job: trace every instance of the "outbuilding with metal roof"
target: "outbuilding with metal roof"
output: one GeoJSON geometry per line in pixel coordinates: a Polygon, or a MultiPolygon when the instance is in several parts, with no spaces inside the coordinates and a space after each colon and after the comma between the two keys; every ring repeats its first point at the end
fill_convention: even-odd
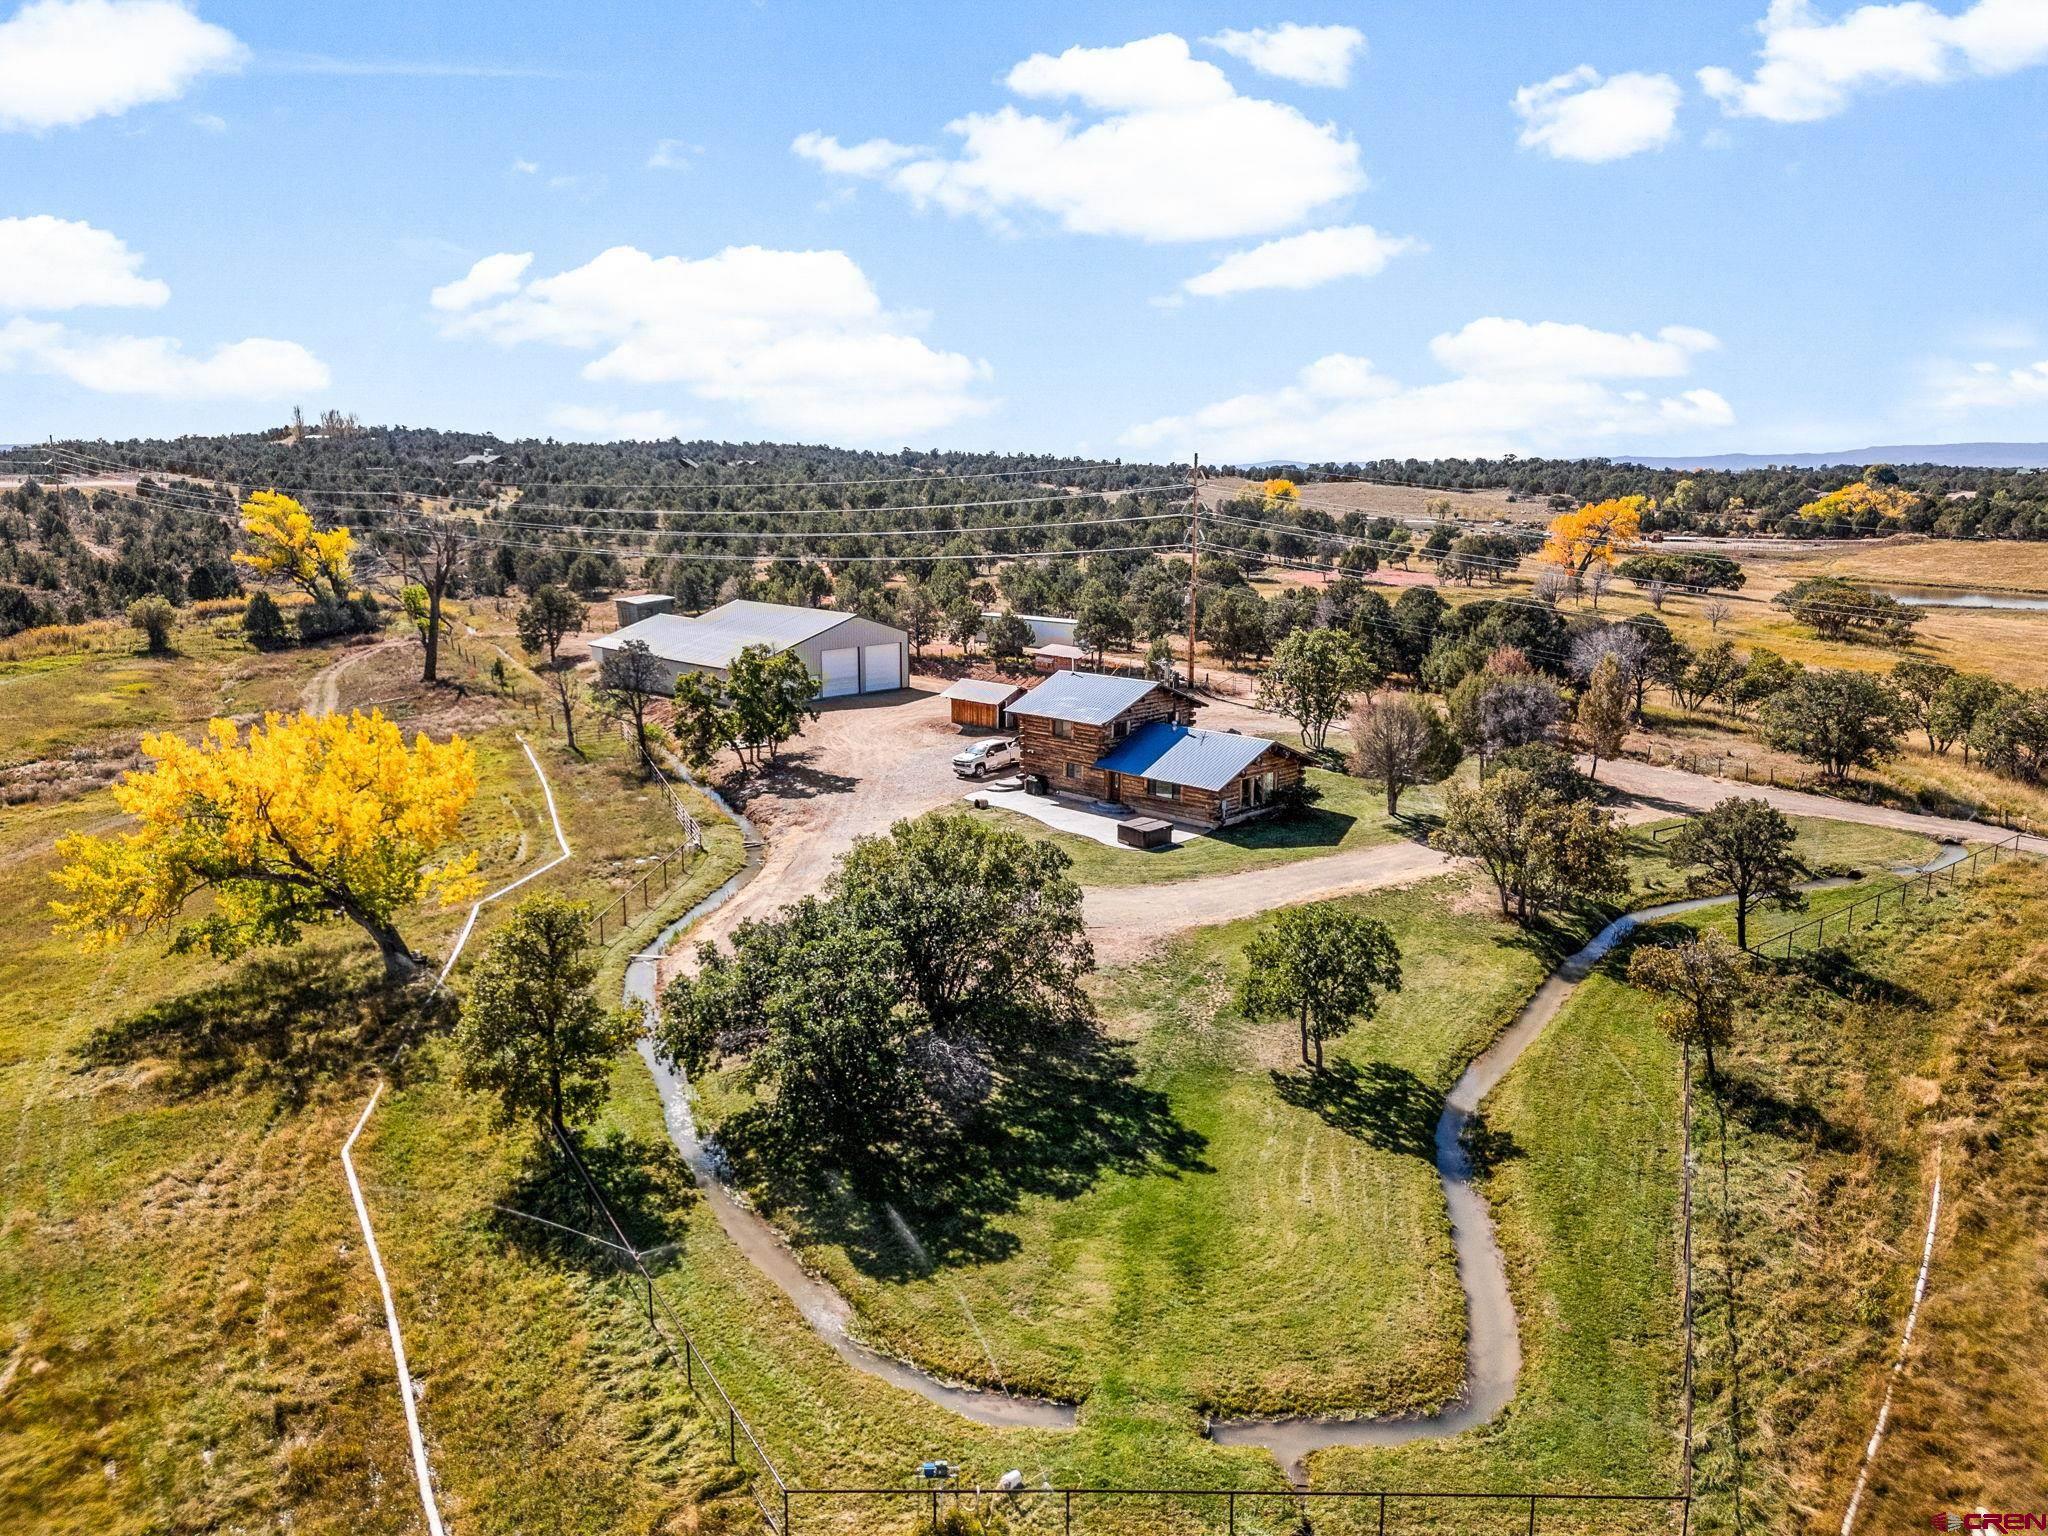
{"type": "Polygon", "coordinates": [[[634,640],[645,642],[667,673],[665,689],[672,690],[675,678],[688,670],[722,677],[740,652],[755,647],[798,654],[820,684],[818,697],[829,698],[894,690],[906,686],[907,634],[902,630],[846,612],[737,600],[696,616],[662,612],[591,640],[591,650],[600,658],[634,640]]]}

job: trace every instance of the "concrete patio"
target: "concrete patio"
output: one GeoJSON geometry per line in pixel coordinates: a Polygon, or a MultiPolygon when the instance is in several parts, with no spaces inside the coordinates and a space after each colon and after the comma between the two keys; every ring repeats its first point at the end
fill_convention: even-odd
{"type": "MultiPolygon", "coordinates": [[[[1011,779],[977,785],[962,798],[971,801],[984,798],[991,807],[1009,810],[1029,817],[1053,829],[1082,836],[1112,847],[1125,847],[1118,841],[1118,827],[1131,818],[1131,813],[1113,814],[1110,808],[1095,810],[1089,803],[1053,796],[1035,796],[1024,793],[1018,780],[1011,779]]],[[[1204,834],[1175,825],[1170,834],[1172,843],[1177,846],[1204,834]]],[[[1144,850],[1125,849],[1136,856],[1144,850]]]]}

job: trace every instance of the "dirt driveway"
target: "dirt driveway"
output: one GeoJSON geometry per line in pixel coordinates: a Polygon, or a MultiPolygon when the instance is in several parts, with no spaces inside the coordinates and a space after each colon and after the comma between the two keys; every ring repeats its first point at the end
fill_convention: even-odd
{"type": "Polygon", "coordinates": [[[827,702],[774,771],[761,779],[738,807],[754,825],[764,843],[762,868],[749,885],[698,924],[682,943],[663,957],[663,981],[683,966],[684,952],[713,939],[725,939],[742,920],[765,917],[821,887],[857,837],[884,832],[898,819],[914,817],[959,799],[965,790],[950,768],[950,758],[964,739],[950,720],[949,704],[937,696],[941,681],[914,677],[910,689],[885,695],[827,702]]]}

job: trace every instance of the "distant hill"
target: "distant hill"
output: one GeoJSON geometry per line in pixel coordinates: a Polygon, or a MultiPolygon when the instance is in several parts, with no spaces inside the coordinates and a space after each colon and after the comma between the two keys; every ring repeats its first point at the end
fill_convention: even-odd
{"type": "Polygon", "coordinates": [[[1733,471],[1774,468],[1809,469],[1879,463],[1898,465],[1924,464],[1968,468],[2003,469],[2048,469],[2048,443],[1962,443],[1934,445],[1897,445],[1818,453],[1757,454],[1732,453],[1691,457],[1629,457],[1622,461],[1657,469],[1674,470],[1700,469],[1733,471]]]}

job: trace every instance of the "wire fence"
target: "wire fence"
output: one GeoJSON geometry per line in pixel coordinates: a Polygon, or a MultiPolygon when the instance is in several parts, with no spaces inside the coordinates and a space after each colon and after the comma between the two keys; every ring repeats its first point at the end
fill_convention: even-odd
{"type": "Polygon", "coordinates": [[[641,1251],[632,1242],[565,1129],[555,1127],[555,1137],[580,1179],[595,1212],[612,1235],[611,1241],[581,1233],[610,1256],[622,1274],[634,1282],[647,1322],[671,1364],[682,1370],[688,1389],[710,1412],[714,1425],[722,1418],[728,1459],[748,1475],[747,1489],[769,1530],[780,1536],[789,1529],[791,1490],[712,1367],[704,1358],[691,1333],[660,1291],[641,1251]]]}
{"type": "Polygon", "coordinates": [[[1774,948],[1778,958],[1789,960],[1802,949],[1810,953],[1827,946],[1832,928],[1836,944],[1846,939],[1859,925],[1867,927],[1888,910],[1901,911],[1916,901],[1924,903],[1944,888],[1953,890],[1959,882],[2008,857],[2048,853],[2048,840],[2017,833],[2001,841],[1982,845],[1964,857],[1941,868],[1910,875],[1818,917],[1749,944],[1749,952],[1759,958],[1770,958],[1774,948]]]}
{"type": "Polygon", "coordinates": [[[594,916],[590,924],[591,941],[601,949],[624,938],[636,919],[655,909],[676,883],[685,876],[702,850],[701,841],[686,841],[662,856],[643,871],[637,884],[627,886],[617,899],[594,916]]]}
{"type": "Polygon", "coordinates": [[[1294,1536],[1389,1536],[1390,1532],[1444,1529],[1448,1510],[1466,1518],[1449,1520],[1452,1531],[1484,1531],[1489,1536],[1535,1536],[1544,1529],[1559,1530],[1562,1516],[1571,1530],[1668,1531],[1678,1536],[1689,1533],[1691,1498],[1684,1494],[1638,1494],[1320,1489],[1229,1489],[1174,1487],[1026,1487],[983,1491],[936,1484],[928,1487],[795,1488],[788,1490],[788,1520],[797,1530],[810,1529],[799,1517],[829,1500],[860,1500],[905,1506],[919,1536],[944,1530],[946,1516],[955,1516],[958,1530],[1030,1529],[1072,1536],[1075,1532],[1198,1529],[1230,1536],[1294,1536]],[[1174,1518],[1182,1513],[1198,1524],[1174,1518]]]}

